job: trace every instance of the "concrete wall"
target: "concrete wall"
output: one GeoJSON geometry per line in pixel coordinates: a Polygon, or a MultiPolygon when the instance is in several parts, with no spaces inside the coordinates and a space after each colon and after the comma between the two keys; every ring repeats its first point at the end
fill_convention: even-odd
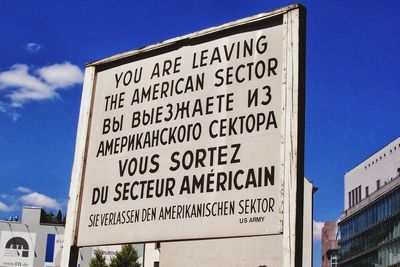
{"type": "Polygon", "coordinates": [[[345,210],[349,209],[351,206],[349,202],[352,198],[352,195],[357,195],[361,192],[361,199],[366,198],[366,187],[368,187],[368,192],[370,194],[377,190],[377,181],[379,180],[381,186],[392,179],[396,178],[399,174],[400,162],[400,137],[395,140],[374,154],[351,170],[345,174],[344,185],[344,206],[345,210]],[[355,189],[361,187],[359,191],[355,189]],[[349,191],[351,195],[350,200],[349,197],[349,191]],[[352,193],[353,189],[355,193],[352,193]]]}
{"type": "Polygon", "coordinates": [[[306,179],[304,181],[304,210],[303,233],[303,266],[312,266],[312,255],[313,233],[313,198],[314,188],[311,182],[306,179]]]}
{"type": "Polygon", "coordinates": [[[151,243],[147,243],[143,246],[145,246],[144,261],[142,264],[142,267],[154,267],[155,263],[160,261],[160,243],[151,243]]]}

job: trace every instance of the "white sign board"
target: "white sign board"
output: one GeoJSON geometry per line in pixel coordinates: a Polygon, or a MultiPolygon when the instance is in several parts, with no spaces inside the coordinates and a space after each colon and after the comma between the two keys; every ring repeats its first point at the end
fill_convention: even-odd
{"type": "MultiPolygon", "coordinates": [[[[81,246],[140,242],[283,234],[286,220],[294,228],[295,208],[289,213],[288,205],[296,205],[297,129],[297,89],[293,92],[293,85],[297,80],[297,59],[293,59],[292,41],[292,19],[298,23],[298,18],[290,18],[279,12],[265,16],[258,16],[189,35],[87,65],[76,154],[78,161],[74,166],[71,186],[69,215],[77,194],[77,217],[69,217],[70,222],[78,224],[75,245],[81,246]]],[[[293,238],[286,235],[284,241],[293,238]]]]}
{"type": "Polygon", "coordinates": [[[0,242],[0,266],[14,266],[33,267],[33,264],[35,256],[35,247],[36,233],[17,232],[9,231],[1,231],[0,242]]]}

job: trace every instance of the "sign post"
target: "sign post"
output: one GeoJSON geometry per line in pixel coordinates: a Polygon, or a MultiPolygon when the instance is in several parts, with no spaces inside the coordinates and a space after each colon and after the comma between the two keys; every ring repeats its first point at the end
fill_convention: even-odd
{"type": "MultiPolygon", "coordinates": [[[[64,246],[73,248],[96,245],[268,235],[282,235],[283,266],[293,266],[301,261],[301,246],[295,247],[302,242],[295,236],[301,236],[304,127],[304,8],[294,5],[177,38],[158,44],[88,64],[86,69],[75,157],[71,184],[64,246]]],[[[62,266],[77,255],[64,250],[62,266]]]]}

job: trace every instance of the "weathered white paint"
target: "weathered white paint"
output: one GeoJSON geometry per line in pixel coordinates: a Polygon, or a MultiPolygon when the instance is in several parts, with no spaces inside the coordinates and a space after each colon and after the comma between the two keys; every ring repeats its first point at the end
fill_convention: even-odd
{"type": "Polygon", "coordinates": [[[74,161],[71,177],[70,189],[68,201],[68,207],[66,219],[66,225],[64,237],[64,246],[61,263],[61,266],[68,266],[70,255],[70,247],[76,245],[76,234],[77,230],[76,228],[78,223],[80,210],[79,207],[81,199],[82,179],[84,172],[84,166],[86,150],[86,146],[88,135],[89,124],[90,118],[91,102],[93,91],[93,85],[95,73],[95,67],[87,67],[85,71],[85,77],[83,87],[81,102],[79,121],[78,125],[74,161]]]}
{"type": "MultiPolygon", "coordinates": [[[[302,182],[297,176],[297,172],[298,164],[303,164],[303,162],[298,162],[298,150],[299,144],[297,138],[299,132],[298,125],[298,117],[299,99],[301,92],[299,92],[299,41],[299,19],[300,13],[299,9],[295,9],[284,14],[284,24],[287,28],[287,34],[284,35],[285,53],[284,63],[285,75],[283,81],[283,86],[286,92],[286,99],[281,99],[286,102],[283,105],[284,109],[282,112],[286,114],[285,119],[285,132],[282,138],[281,142],[288,144],[283,147],[284,151],[282,154],[284,158],[282,167],[284,180],[284,193],[283,210],[284,214],[283,221],[283,266],[295,266],[295,253],[296,249],[295,245],[296,237],[296,216],[303,216],[297,214],[296,206],[304,203],[298,203],[296,198],[297,192],[298,182],[302,182]]],[[[304,129],[300,129],[302,132],[304,129]]]]}

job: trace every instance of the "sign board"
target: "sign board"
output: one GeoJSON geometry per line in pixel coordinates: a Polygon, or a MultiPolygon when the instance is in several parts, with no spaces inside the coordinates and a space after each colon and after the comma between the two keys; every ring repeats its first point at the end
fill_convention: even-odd
{"type": "Polygon", "coordinates": [[[35,247],[36,233],[17,232],[9,231],[1,231],[0,242],[0,266],[33,266],[35,255],[35,247]]]}
{"type": "Polygon", "coordinates": [[[140,242],[283,234],[286,226],[294,227],[298,165],[303,165],[298,160],[298,118],[304,115],[299,110],[298,67],[299,21],[297,5],[206,30],[96,62],[87,65],[77,143],[77,162],[74,166],[70,197],[76,204],[69,204],[70,223],[74,223],[75,245],[82,246],[140,242]],[[73,205],[77,208],[71,211],[73,205]]]}

